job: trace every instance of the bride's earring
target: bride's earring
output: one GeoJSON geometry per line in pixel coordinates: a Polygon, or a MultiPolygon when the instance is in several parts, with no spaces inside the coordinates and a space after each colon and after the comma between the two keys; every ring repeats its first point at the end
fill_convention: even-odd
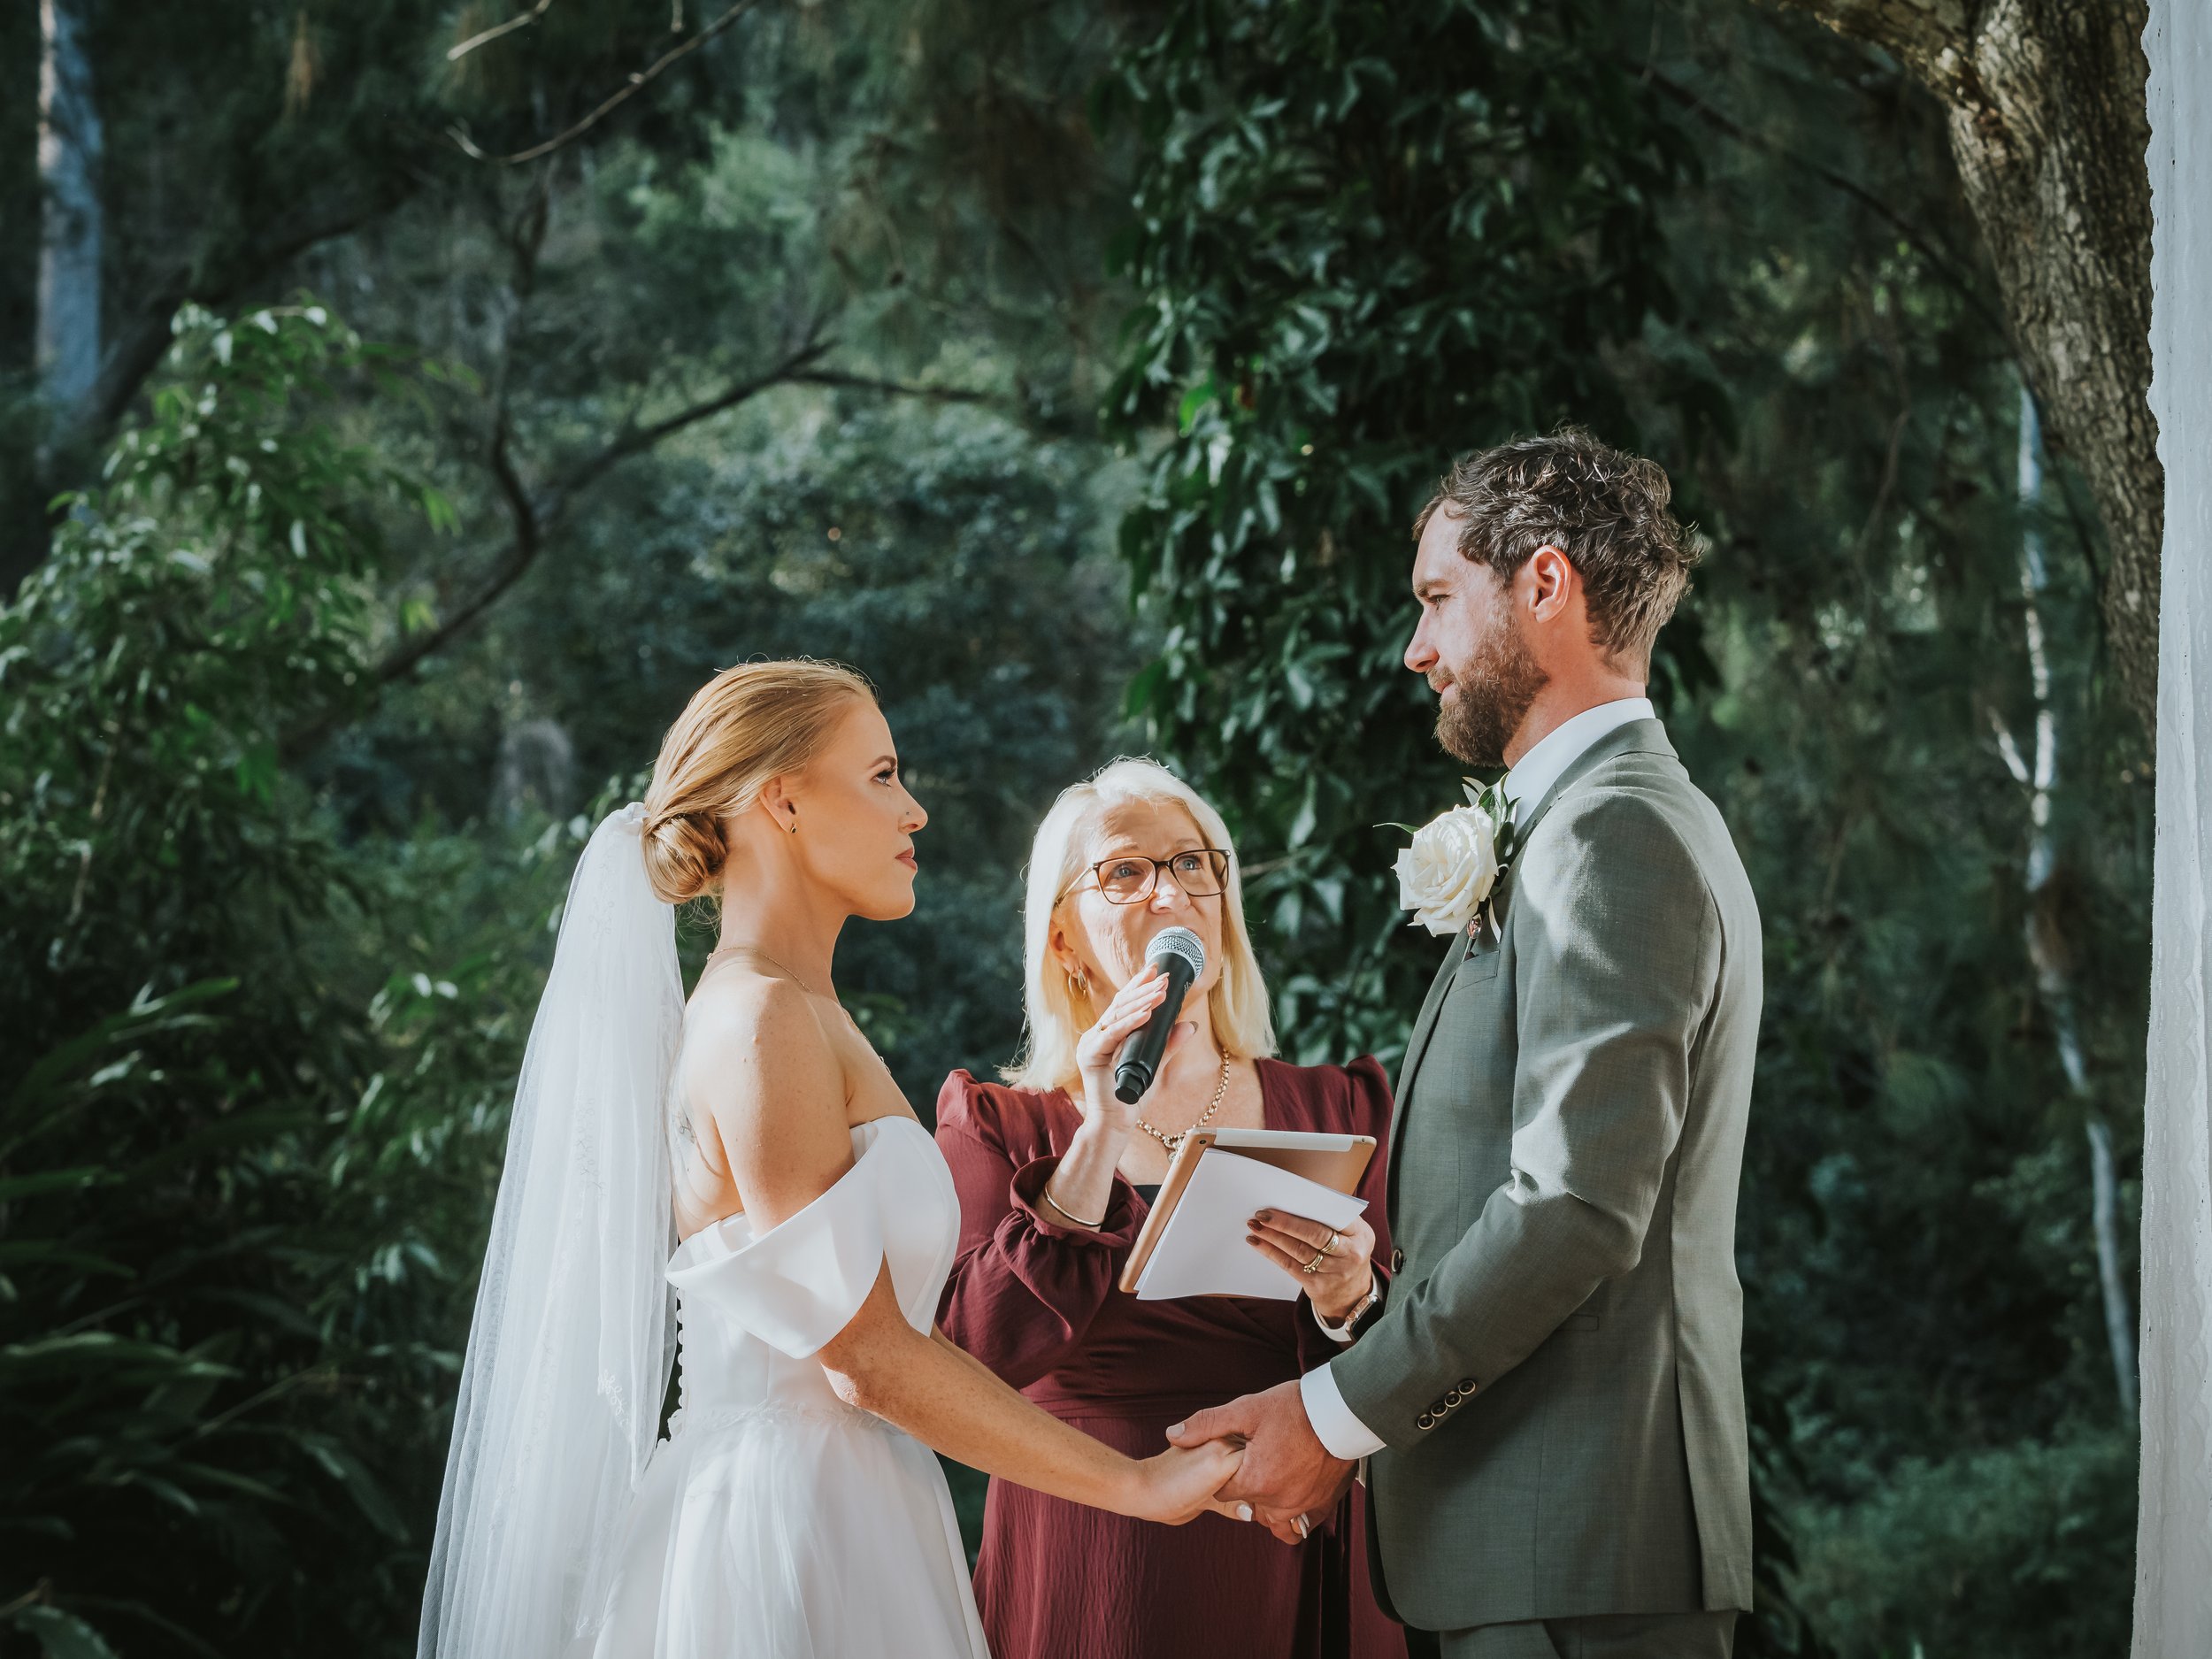
{"type": "Polygon", "coordinates": [[[795,835],[798,831],[799,826],[795,812],[788,826],[788,831],[795,835]]]}

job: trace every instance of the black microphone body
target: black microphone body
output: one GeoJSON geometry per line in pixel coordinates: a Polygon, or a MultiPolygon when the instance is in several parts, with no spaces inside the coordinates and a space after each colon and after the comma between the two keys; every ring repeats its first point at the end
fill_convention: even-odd
{"type": "Polygon", "coordinates": [[[1171,1033],[1188,990],[1204,969],[1204,949],[1195,934],[1187,928],[1171,927],[1156,935],[1147,948],[1147,964],[1161,968],[1169,984],[1165,996],[1144,1025],[1126,1039],[1117,1058],[1115,1091],[1118,1100],[1133,1105],[1151,1087],[1171,1033]]]}

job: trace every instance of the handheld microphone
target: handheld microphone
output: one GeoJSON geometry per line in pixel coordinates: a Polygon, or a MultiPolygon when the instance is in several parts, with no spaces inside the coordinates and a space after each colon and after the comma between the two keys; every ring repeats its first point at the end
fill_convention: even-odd
{"type": "Polygon", "coordinates": [[[1161,967],[1168,982],[1167,994],[1143,1026],[1126,1039],[1117,1059],[1115,1094],[1123,1103],[1134,1104],[1152,1085],[1168,1039],[1187,992],[1205,968],[1205,956],[1202,942],[1191,929],[1176,926],[1164,930],[1148,941],[1146,964],[1161,967]]]}

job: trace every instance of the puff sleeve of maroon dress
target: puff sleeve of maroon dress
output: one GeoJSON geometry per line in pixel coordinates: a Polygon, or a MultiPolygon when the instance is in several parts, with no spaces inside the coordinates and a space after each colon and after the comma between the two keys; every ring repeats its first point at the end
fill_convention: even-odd
{"type": "MultiPolygon", "coordinates": [[[[1141,1302],[1114,1286],[1149,1206],[1118,1175],[1099,1231],[1061,1225],[1040,1195],[1082,1118],[1067,1094],[987,1084],[959,1070],[948,1078],[938,1100],[936,1135],[955,1178],[962,1206],[961,1245],[940,1307],[940,1325],[953,1340],[1053,1415],[1133,1457],[1164,1449],[1166,1429],[1196,1409],[1290,1380],[1340,1350],[1316,1325],[1309,1302],[1210,1297],[1141,1302]]],[[[1105,1514],[994,1479],[989,1487],[974,1587],[995,1659],[1317,1659],[1348,1650],[1358,1659],[1403,1659],[1403,1633],[1377,1606],[1367,1576],[1363,1494],[1357,1486],[1310,1540],[1294,1548],[1258,1526],[1206,1513],[1182,1528],[1105,1514]]],[[[1379,1147],[1361,1185],[1381,1263],[1387,1261],[1385,1157],[1392,1105],[1380,1064],[1366,1056],[1345,1068],[1256,1062],[1267,1128],[1372,1134],[1379,1147]]]]}

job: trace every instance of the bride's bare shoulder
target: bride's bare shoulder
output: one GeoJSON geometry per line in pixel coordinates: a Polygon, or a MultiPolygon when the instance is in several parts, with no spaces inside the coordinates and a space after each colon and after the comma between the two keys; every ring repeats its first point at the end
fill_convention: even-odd
{"type": "Polygon", "coordinates": [[[747,1076],[772,1064],[786,1080],[807,1075],[818,1065],[834,1069],[838,1056],[814,997],[789,979],[732,966],[714,974],[697,987],[686,1010],[682,1062],[688,1074],[703,1067],[708,1076],[747,1076]]]}
{"type": "Polygon", "coordinates": [[[804,988],[787,976],[757,971],[738,959],[711,964],[695,986],[686,1009],[687,1037],[695,1029],[749,1028],[803,1016],[818,1025],[812,1012],[813,999],[804,988]]]}
{"type": "Polygon", "coordinates": [[[709,1111],[736,1173],[758,1159],[819,1145],[824,1153],[848,1153],[846,1122],[847,1083],[844,1064],[814,998],[787,978],[753,972],[732,964],[698,987],[687,1010],[679,1080],[687,1101],[709,1111]]]}

